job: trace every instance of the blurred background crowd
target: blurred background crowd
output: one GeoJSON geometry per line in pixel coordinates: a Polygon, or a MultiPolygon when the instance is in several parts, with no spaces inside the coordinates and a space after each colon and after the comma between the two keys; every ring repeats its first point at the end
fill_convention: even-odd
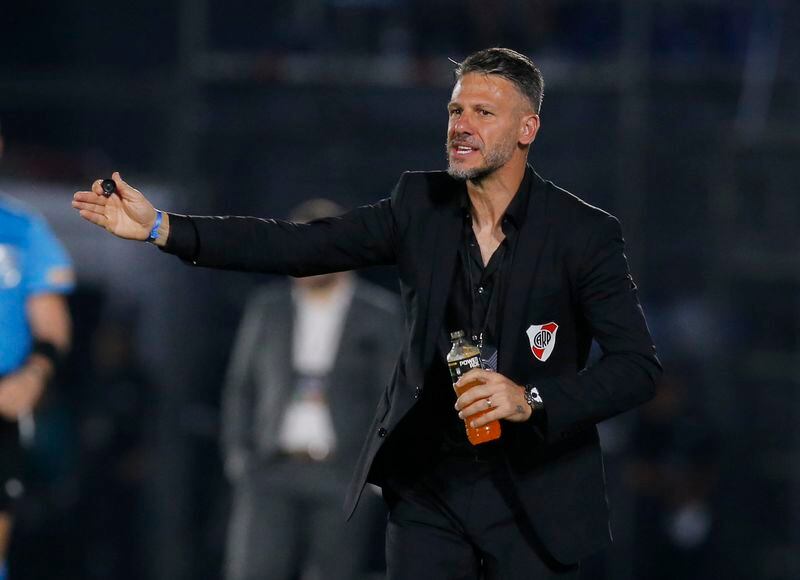
{"type": "MultiPolygon", "coordinates": [[[[78,285],[69,299],[75,330],[71,356],[37,412],[38,438],[30,454],[28,493],[20,504],[10,558],[12,579],[220,579],[230,501],[220,453],[220,400],[232,344],[249,293],[272,277],[194,270],[148,246],[117,241],[82,222],[68,206],[73,192],[116,170],[163,208],[180,213],[284,216],[303,200],[325,196],[348,208],[387,196],[402,170],[443,169],[447,101],[453,79],[452,63],[483,47],[507,46],[532,56],[546,78],[542,128],[529,160],[541,175],[620,217],[629,245],[628,258],[667,374],[656,399],[642,409],[601,425],[616,542],[612,550],[586,564],[583,577],[596,580],[705,579],[800,579],[800,242],[800,4],[791,0],[464,0],[149,0],[120,4],[89,0],[5,3],[0,14],[0,114],[7,148],[0,166],[0,188],[45,215],[73,258],[78,285]]],[[[380,578],[383,524],[377,516],[365,568],[380,578]]],[[[391,268],[359,273],[392,292],[398,291],[391,268]]]]}

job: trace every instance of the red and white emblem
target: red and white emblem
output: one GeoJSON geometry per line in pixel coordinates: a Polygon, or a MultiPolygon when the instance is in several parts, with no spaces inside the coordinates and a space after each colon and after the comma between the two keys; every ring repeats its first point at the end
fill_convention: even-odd
{"type": "Polygon", "coordinates": [[[554,349],[558,325],[554,321],[539,325],[532,325],[527,329],[526,333],[529,339],[533,355],[541,362],[547,361],[554,349]]]}

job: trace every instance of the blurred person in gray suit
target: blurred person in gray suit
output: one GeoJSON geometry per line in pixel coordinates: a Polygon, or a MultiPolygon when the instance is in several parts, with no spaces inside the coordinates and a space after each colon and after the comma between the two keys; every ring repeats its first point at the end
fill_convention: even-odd
{"type": "MultiPolygon", "coordinates": [[[[356,463],[363,436],[371,421],[375,402],[389,381],[401,340],[402,326],[398,300],[390,293],[345,272],[293,279],[291,285],[276,283],[255,291],[246,308],[232,354],[223,397],[223,450],[226,472],[234,488],[228,539],[225,576],[228,580],[275,579],[319,577],[328,580],[354,580],[364,573],[371,520],[369,509],[345,523],[341,502],[356,463]]],[[[326,200],[312,200],[294,210],[292,220],[305,222],[342,213],[341,208],[326,200]]]]}

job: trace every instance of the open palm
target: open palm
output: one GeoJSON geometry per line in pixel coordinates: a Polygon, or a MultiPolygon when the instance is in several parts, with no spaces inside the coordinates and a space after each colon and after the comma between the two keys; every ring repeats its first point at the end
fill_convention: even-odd
{"type": "Polygon", "coordinates": [[[105,229],[120,238],[136,240],[146,240],[154,223],[156,215],[155,209],[142,193],[129,185],[116,172],[111,176],[116,184],[117,193],[107,197],[102,194],[101,179],[93,183],[91,191],[79,191],[74,194],[72,206],[78,210],[81,217],[105,229]]]}

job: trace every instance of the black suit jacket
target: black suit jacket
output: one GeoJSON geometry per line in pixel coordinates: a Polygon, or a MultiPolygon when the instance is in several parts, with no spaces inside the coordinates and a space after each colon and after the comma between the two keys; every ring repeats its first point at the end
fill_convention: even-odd
{"type": "MultiPolygon", "coordinates": [[[[630,409],[652,397],[661,370],[626,262],[618,220],[541,178],[528,167],[533,181],[526,219],[521,228],[505,291],[497,370],[519,384],[535,383],[545,403],[547,420],[544,425],[505,423],[502,440],[512,477],[533,528],[554,558],[569,564],[603,547],[610,540],[603,470],[596,423],[630,409]],[[559,324],[551,356],[543,362],[534,357],[526,331],[531,326],[551,322],[559,324]],[[604,352],[601,360],[590,368],[585,367],[593,337],[604,352]]],[[[166,249],[197,265],[302,276],[382,264],[397,264],[407,332],[400,358],[382,398],[366,440],[344,505],[348,516],[354,510],[377,454],[419,397],[426,371],[435,354],[461,236],[462,218],[459,201],[466,194],[465,185],[442,172],[411,172],[403,174],[389,199],[355,209],[342,216],[305,224],[241,217],[171,217],[171,231],[166,249]]]]}

